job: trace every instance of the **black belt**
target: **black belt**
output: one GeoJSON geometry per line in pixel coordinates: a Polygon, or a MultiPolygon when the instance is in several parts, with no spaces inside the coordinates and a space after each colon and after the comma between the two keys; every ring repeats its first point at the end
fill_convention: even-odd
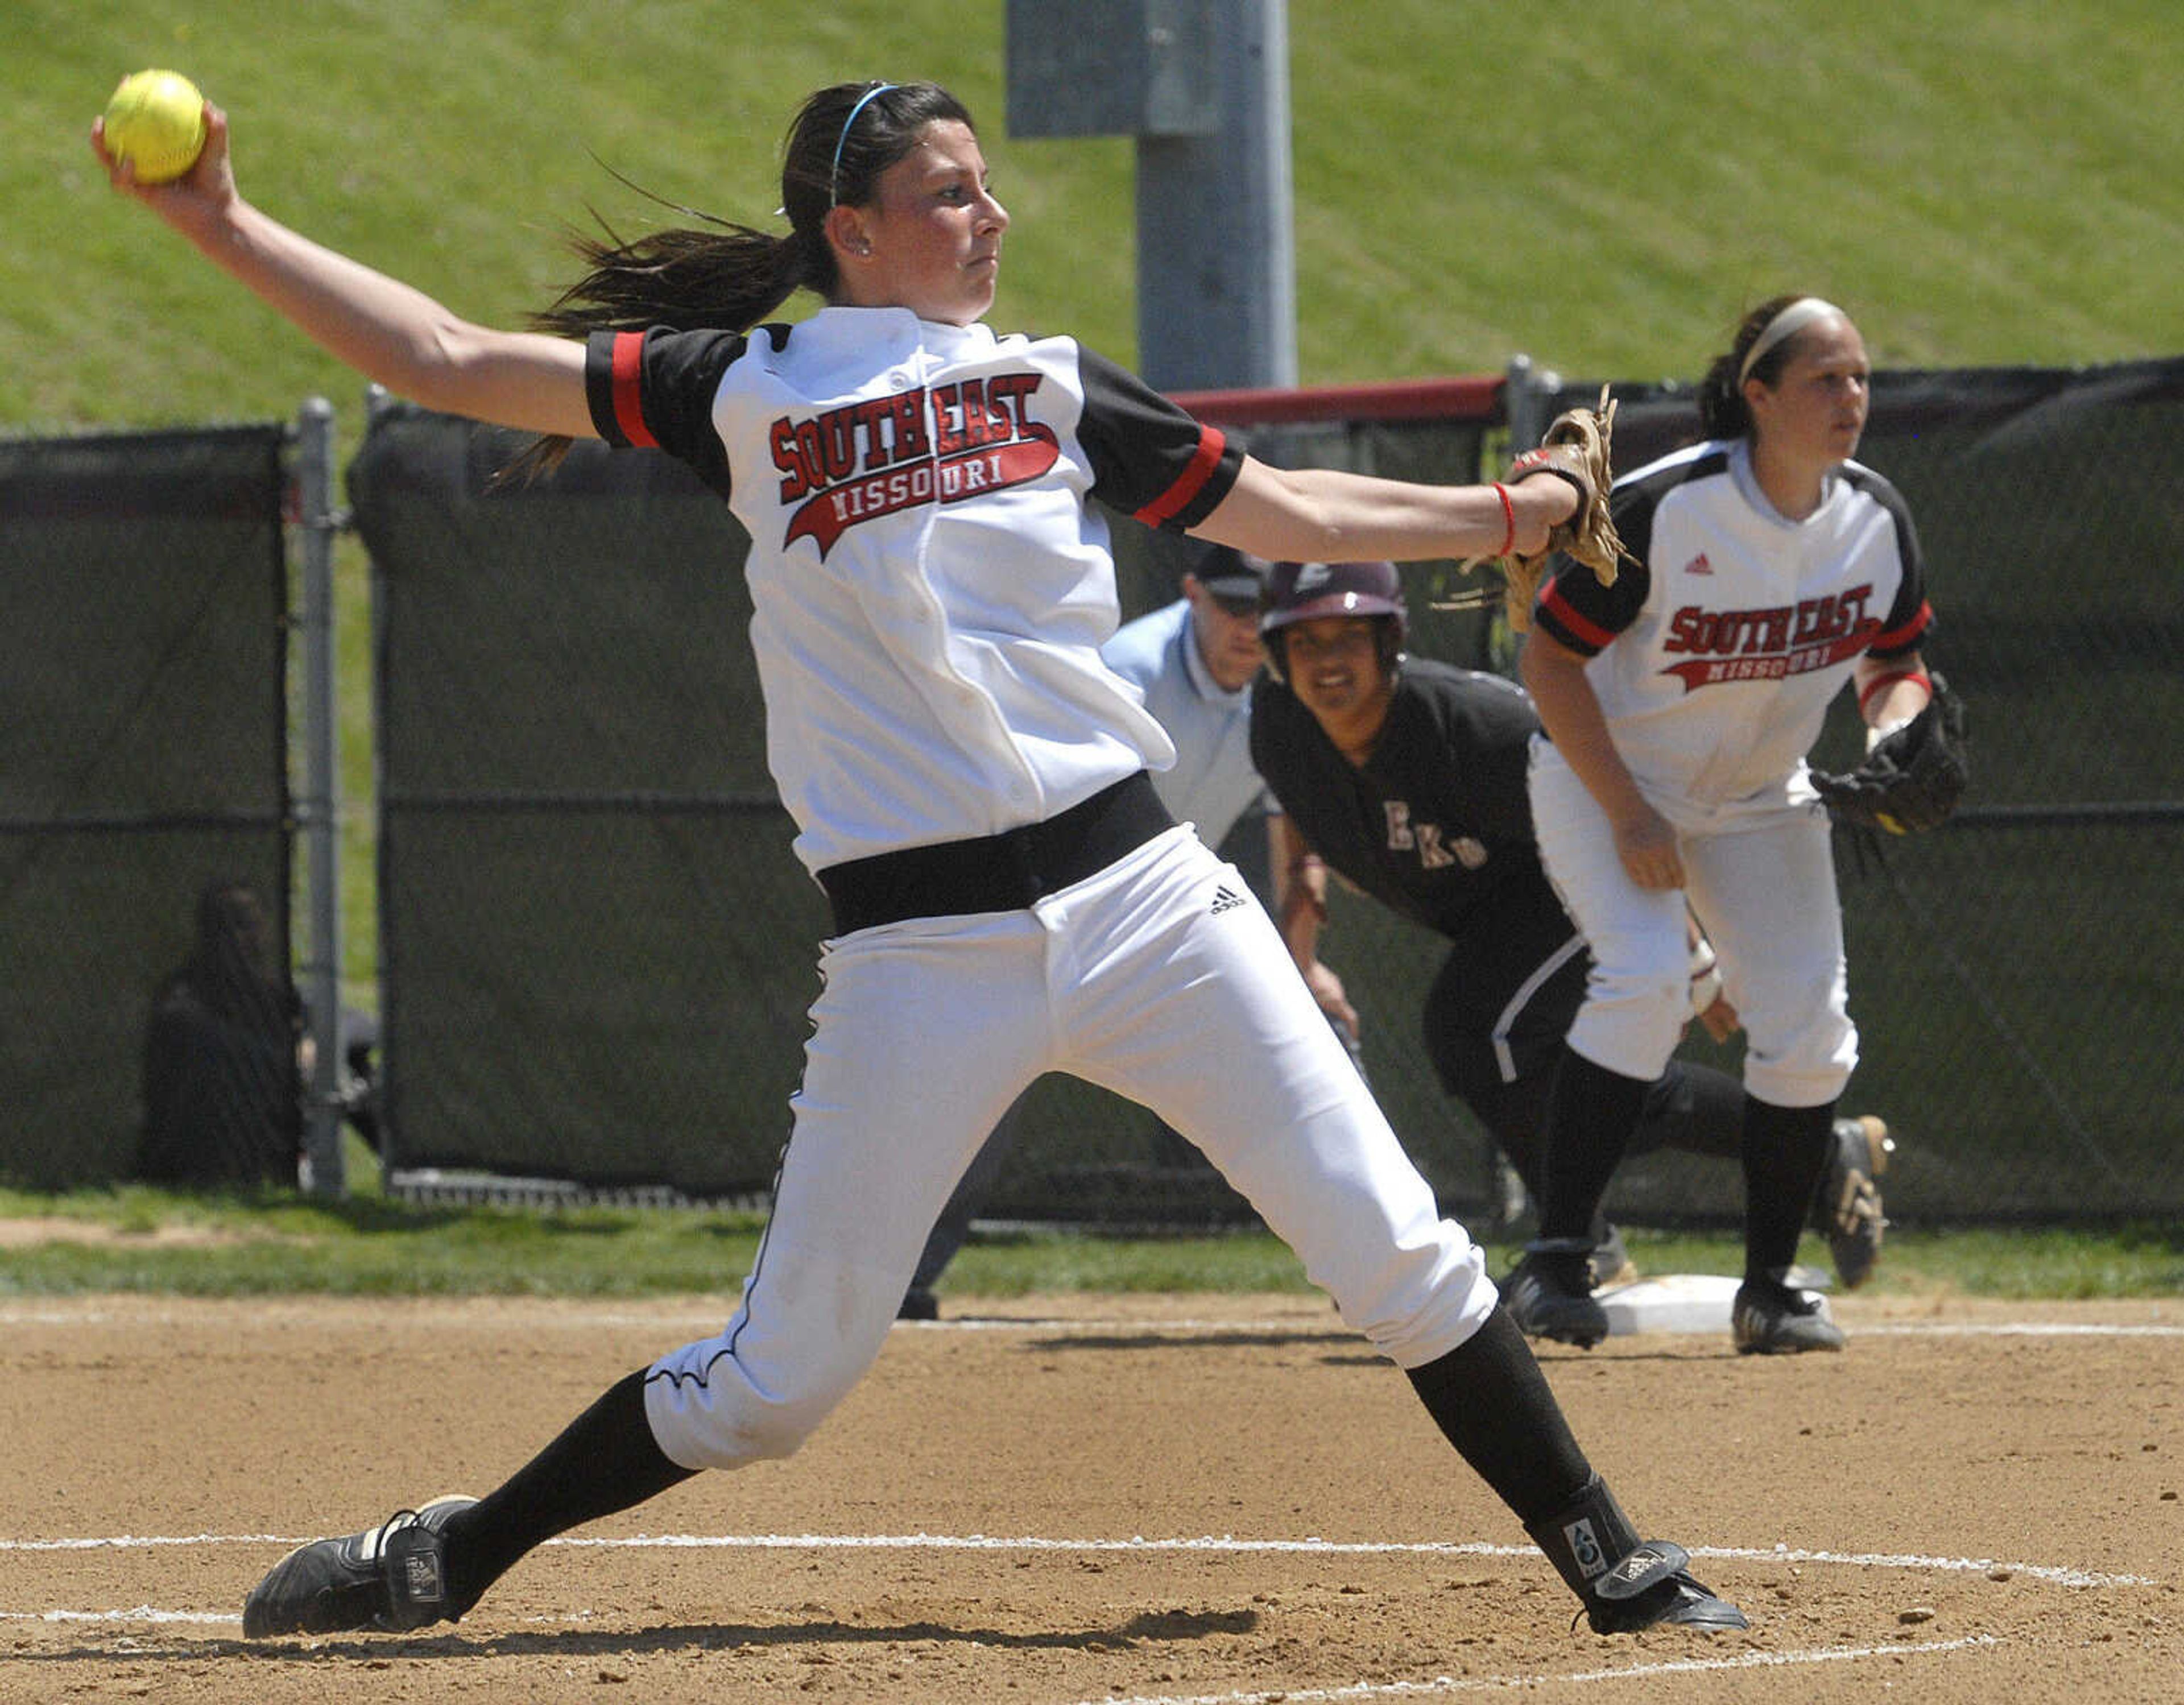
{"type": "Polygon", "coordinates": [[[817,874],[833,908],[836,935],[911,918],[1019,910],[1098,872],[1174,824],[1142,770],[1046,821],[988,836],[896,850],[830,866],[817,874]]]}

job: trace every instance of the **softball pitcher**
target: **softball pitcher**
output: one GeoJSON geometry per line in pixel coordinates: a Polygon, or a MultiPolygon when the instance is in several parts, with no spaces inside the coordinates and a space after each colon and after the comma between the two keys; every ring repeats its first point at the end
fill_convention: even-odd
{"type": "Polygon", "coordinates": [[[1173,758],[1167,734],[1098,655],[1119,613],[1106,525],[1088,499],[1268,557],[1468,555],[1512,533],[1535,549],[1587,493],[1581,477],[1528,478],[1509,490],[1422,486],[1264,466],[1071,338],[1000,336],[986,326],[1007,224],[967,110],[931,83],[822,88],[805,102],[785,145],[779,234],[732,225],[584,246],[592,269],[531,333],[495,332],[287,230],[237,195],[217,109],[203,157],[177,185],[148,188],[110,159],[114,179],[323,345],[400,394],[545,436],[646,446],[687,460],[744,522],[771,768],[835,920],[771,1218],[738,1305],[722,1331],[627,1375],[489,1496],[441,1500],[282,1558],[245,1602],[247,1635],[421,1626],[467,1613],[503,1570],[552,1534],[644,1501],[694,1473],[794,1452],[878,1353],[934,1214],[1002,1109],[1043,1071],[1067,1070],[1143,1101],[1199,1145],[1292,1245],[1351,1324],[1407,1373],[1436,1423],[1533,1533],[1599,1630],[1742,1627],[1741,1615],[1691,1579],[1680,1548],[1639,1540],[1579,1447],[1468,1235],[1436,1207],[1240,878],[1165,812],[1147,776],[1173,758]],[[800,287],[826,304],[797,324],[760,323],[800,287]]]}

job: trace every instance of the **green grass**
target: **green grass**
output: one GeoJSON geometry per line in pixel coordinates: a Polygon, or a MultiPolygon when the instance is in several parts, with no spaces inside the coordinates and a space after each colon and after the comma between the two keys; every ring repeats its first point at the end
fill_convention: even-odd
{"type": "MultiPolygon", "coordinates": [[[[649,1296],[734,1293],[755,1253],[762,1221],[755,1215],[675,1209],[531,1211],[406,1205],[365,1190],[333,1203],[283,1192],[199,1196],[130,1186],[53,1195],[0,1190],[0,1222],[52,1221],[41,1240],[14,1243],[0,1256],[0,1295],[120,1292],[217,1296],[264,1295],[649,1296]]],[[[1894,1231],[1869,1295],[2019,1299],[2171,1297],[2184,1290],[2184,1227],[2148,1225],[2096,1229],[1894,1231]]],[[[1067,1292],[1311,1292],[1295,1256],[1264,1232],[1130,1240],[1056,1233],[974,1238],[944,1275],[943,1294],[999,1298],[1067,1292]]],[[[1741,1250],[1734,1236],[1625,1230],[1626,1240],[1642,1272],[1736,1273],[1741,1250]]],[[[1491,1270],[1502,1272],[1516,1256],[1513,1245],[1490,1243],[1491,1270]]],[[[1808,1238],[1804,1258],[1824,1264],[1826,1251],[1808,1238]]]]}
{"type": "MultiPolygon", "coordinates": [[[[1520,8],[1379,0],[1371,7],[1299,3],[1290,7],[1301,367],[1306,383],[1498,370],[1518,349],[1568,370],[1635,378],[1694,372],[1742,305],[1791,283],[1825,291],[1854,309],[1885,365],[2064,363],[2174,353],[2178,337],[2168,261],[2184,237],[2184,38],[2168,0],[1668,0],[1593,8],[1580,31],[1544,31],[1520,8]]],[[[656,3],[553,10],[504,0],[327,0],[309,8],[236,0],[178,25],[61,0],[15,0],[0,173],[14,237],[0,259],[0,426],[60,428],[289,415],[304,394],[324,393],[355,423],[358,382],[103,188],[83,133],[120,72],[149,62],[185,69],[231,113],[244,190],[305,231],[390,269],[477,318],[507,322],[543,304],[570,271],[557,233],[590,204],[631,225],[655,213],[593,159],[675,200],[759,220],[772,207],[778,138],[797,98],[818,83],[875,74],[936,76],[971,103],[1014,225],[997,320],[1078,332],[1123,360],[1134,358],[1132,146],[1124,139],[1012,140],[1006,128],[1002,5],[848,0],[818,9],[656,3]]]]}

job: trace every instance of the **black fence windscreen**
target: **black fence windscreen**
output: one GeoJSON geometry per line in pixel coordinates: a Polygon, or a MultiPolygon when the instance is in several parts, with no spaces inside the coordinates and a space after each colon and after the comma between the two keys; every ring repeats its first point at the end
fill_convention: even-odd
{"type": "Polygon", "coordinates": [[[604,1183],[660,1182],[707,1194],[762,1189],[770,1180],[800,1064],[824,911],[819,892],[788,854],[792,832],[765,769],[763,715],[748,642],[743,535],[720,500],[669,458],[578,445],[556,476],[532,486],[495,486],[494,476],[522,441],[426,412],[398,407],[376,415],[349,476],[350,498],[374,566],[379,736],[382,1095],[389,1162],[604,1183]]]}
{"type": "Polygon", "coordinates": [[[276,933],[272,962],[286,965],[290,830],[287,778],[287,583],[282,523],[286,427],[264,426],[0,443],[0,573],[8,613],[0,639],[0,1087],[8,1111],[0,1124],[0,1173],[46,1186],[124,1177],[135,1170],[141,1114],[140,1062],[154,987],[191,950],[198,894],[210,882],[243,883],[257,891],[276,933]]]}
{"type": "MultiPolygon", "coordinates": [[[[351,476],[379,597],[382,1017],[393,1162],[730,1193],[768,1184],[800,1066],[824,905],[788,851],[791,833],[766,773],[738,530],[718,500],[666,458],[580,448],[555,479],[529,489],[491,488],[515,440],[411,410],[376,419],[351,476]]],[[[1939,622],[1928,653],[1970,702],[1975,772],[1968,806],[1940,833],[1890,844],[1883,865],[1842,870],[1861,1066],[1844,1106],[1887,1117],[1903,1144],[1888,1184],[1892,1214],[1940,1220],[2184,1211],[2183,1108],[2159,1067],[2184,1015],[2174,905],[2184,810],[2184,688],[2170,581],[2184,542],[2184,361],[2102,369],[1879,374],[1863,458],[1902,487],[1918,519],[1939,622]]],[[[1205,1223],[1246,1213],[1199,1161],[1141,1111],[1080,1084],[1044,1082],[989,1211],[1004,1217],[1205,1223]]],[[[1452,1212],[1485,1210],[1495,1175],[1474,1123],[1437,1089],[1418,1032],[1442,944],[1368,903],[1338,893],[1324,950],[1364,1015],[1367,1067],[1395,1127],[1452,1212]]],[[[1478,478],[1490,421],[1456,419],[1258,425],[1239,434],[1262,460],[1447,482],[1478,478]]],[[[1657,1155],[1624,1168],[1609,1206],[1631,1222],[1735,1222],[1741,1210],[1736,1169],[1657,1155]]],[[[1479,667],[1508,661],[1492,608],[1434,609],[1483,588],[1446,563],[1412,571],[1411,649],[1479,667]]],[[[1688,390],[1619,387],[1618,465],[1632,467],[1696,432],[1688,390]]],[[[1115,524],[1124,617],[1167,601],[1198,548],[1115,524]]],[[[1847,766],[1860,741],[1845,694],[1815,760],[1847,766]]],[[[1734,1067],[1737,1055],[1698,1039],[1687,1050],[1734,1067]]],[[[1595,382],[1569,385],[1551,406],[1597,396],[1595,382]]]]}

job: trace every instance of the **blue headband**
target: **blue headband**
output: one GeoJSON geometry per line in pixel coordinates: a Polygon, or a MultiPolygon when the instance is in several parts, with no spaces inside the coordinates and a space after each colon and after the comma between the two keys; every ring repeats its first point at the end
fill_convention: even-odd
{"type": "Polygon", "coordinates": [[[855,120],[866,105],[880,94],[899,86],[880,81],[868,89],[851,108],[845,120],[835,148],[830,170],[830,207],[839,205],[838,191],[838,175],[843,151],[855,120]]]}

